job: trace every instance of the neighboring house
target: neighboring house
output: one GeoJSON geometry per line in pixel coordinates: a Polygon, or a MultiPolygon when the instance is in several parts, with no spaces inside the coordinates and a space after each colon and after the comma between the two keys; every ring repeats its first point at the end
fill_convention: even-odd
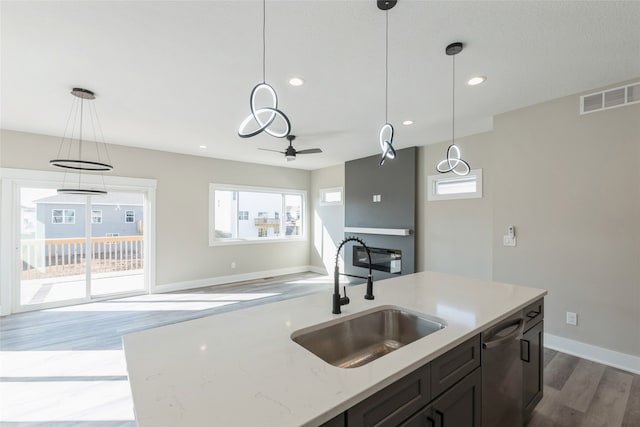
{"type": "MultiPolygon", "coordinates": [[[[141,222],[143,217],[143,200],[142,195],[133,193],[110,193],[104,196],[94,196],[91,207],[91,237],[129,236],[142,234],[141,222]]],[[[53,239],[81,237],[85,237],[85,224],[87,212],[86,205],[81,197],[61,194],[36,200],[36,216],[38,224],[36,238],[43,239],[53,239]]]]}

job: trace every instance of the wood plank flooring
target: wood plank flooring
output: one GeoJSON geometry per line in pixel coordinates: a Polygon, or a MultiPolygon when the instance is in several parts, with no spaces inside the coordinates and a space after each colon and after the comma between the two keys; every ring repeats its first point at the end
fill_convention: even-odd
{"type": "MultiPolygon", "coordinates": [[[[310,273],[171,293],[119,299],[66,308],[13,315],[0,319],[0,426],[12,427],[136,427],[121,341],[122,336],[132,332],[319,292],[327,292],[327,309],[330,309],[331,278],[310,273]]],[[[551,350],[545,348],[545,396],[537,407],[528,427],[607,426],[640,427],[640,376],[551,350]]]]}
{"type": "Polygon", "coordinates": [[[534,414],[527,427],[640,427],[640,376],[614,368],[545,348],[544,361],[544,397],[535,409],[534,414]]]}

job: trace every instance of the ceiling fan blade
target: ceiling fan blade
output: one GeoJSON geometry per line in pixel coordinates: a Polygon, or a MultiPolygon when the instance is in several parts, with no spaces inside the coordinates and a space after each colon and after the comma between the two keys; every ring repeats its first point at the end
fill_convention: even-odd
{"type": "Polygon", "coordinates": [[[313,149],[298,150],[297,149],[296,154],[309,154],[322,153],[322,150],[319,148],[311,148],[313,149]]]}
{"type": "Polygon", "coordinates": [[[285,154],[285,152],[280,151],[276,150],[260,148],[258,148],[259,150],[266,151],[274,152],[282,154],[285,154]]]}

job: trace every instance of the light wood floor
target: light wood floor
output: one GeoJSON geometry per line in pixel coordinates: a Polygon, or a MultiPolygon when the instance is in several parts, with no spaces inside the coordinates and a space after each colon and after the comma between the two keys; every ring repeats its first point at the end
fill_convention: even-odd
{"type": "MultiPolygon", "coordinates": [[[[135,427],[133,408],[120,337],[132,332],[248,307],[330,290],[330,278],[309,273],[249,282],[240,285],[218,286],[174,293],[127,298],[72,307],[13,315],[0,319],[0,425],[10,427],[135,427]]],[[[545,350],[545,396],[538,406],[528,427],[551,426],[611,426],[640,427],[640,377],[602,365],[550,350],[545,350]]],[[[328,292],[327,310],[331,303],[328,292]]]]}

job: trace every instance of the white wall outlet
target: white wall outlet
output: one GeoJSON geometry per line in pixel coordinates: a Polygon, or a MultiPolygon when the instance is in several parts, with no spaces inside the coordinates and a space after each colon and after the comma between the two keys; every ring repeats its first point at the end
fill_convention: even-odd
{"type": "Polygon", "coordinates": [[[373,195],[373,202],[381,202],[381,195],[377,194],[379,195],[373,195]]]}
{"type": "Polygon", "coordinates": [[[231,264],[231,268],[234,269],[236,268],[236,262],[232,262],[231,264]]]}
{"type": "Polygon", "coordinates": [[[566,312],[566,323],[570,325],[577,326],[577,313],[573,312],[566,312]]]}

